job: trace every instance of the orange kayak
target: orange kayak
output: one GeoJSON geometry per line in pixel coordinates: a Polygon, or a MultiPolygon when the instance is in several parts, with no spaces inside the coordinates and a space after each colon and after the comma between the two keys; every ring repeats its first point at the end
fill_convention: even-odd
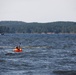
{"type": "Polygon", "coordinates": [[[14,52],[22,52],[22,49],[14,49],[14,52]]]}

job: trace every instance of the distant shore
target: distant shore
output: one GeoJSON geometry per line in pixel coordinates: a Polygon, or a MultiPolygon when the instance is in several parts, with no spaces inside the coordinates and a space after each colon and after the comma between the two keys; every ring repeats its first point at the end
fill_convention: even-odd
{"type": "Polygon", "coordinates": [[[0,33],[33,33],[46,34],[65,34],[63,33],[68,34],[66,33],[75,34],[76,32],[76,22],[63,22],[65,21],[61,22],[63,21],[59,22],[55,22],[43,23],[29,23],[18,21],[0,21],[0,33]]]}

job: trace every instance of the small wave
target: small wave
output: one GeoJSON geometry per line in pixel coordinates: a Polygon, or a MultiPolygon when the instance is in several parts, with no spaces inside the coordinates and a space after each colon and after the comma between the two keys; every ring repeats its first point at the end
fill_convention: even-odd
{"type": "Polygon", "coordinates": [[[8,56],[15,55],[14,53],[13,53],[7,53],[4,55],[10,55],[8,56]]]}
{"type": "Polygon", "coordinates": [[[52,48],[52,46],[50,46],[44,45],[46,46],[42,45],[44,46],[25,46],[21,48],[31,48],[29,49],[34,48],[52,48]]]}
{"type": "Polygon", "coordinates": [[[5,60],[1,59],[0,62],[5,62],[5,60]]]}
{"type": "Polygon", "coordinates": [[[54,71],[52,72],[58,75],[76,75],[76,71],[54,71]]]}
{"type": "Polygon", "coordinates": [[[14,47],[11,46],[0,46],[0,49],[10,49],[14,47]]]}

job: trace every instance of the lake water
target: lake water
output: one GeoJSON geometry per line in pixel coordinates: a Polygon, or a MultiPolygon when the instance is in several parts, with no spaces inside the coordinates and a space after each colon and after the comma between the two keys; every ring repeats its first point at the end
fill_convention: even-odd
{"type": "Polygon", "coordinates": [[[4,35],[0,35],[0,75],[76,75],[76,34],[6,34],[4,35]],[[18,45],[19,45],[22,47],[23,51],[24,52],[18,53],[13,52],[13,49],[18,45]]]}

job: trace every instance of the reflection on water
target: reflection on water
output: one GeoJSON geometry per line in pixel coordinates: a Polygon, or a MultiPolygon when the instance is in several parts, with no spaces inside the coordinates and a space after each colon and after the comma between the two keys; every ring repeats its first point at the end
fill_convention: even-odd
{"type": "Polygon", "coordinates": [[[0,35],[0,75],[76,75],[76,35],[74,34],[7,34],[3,35],[0,35]],[[23,50],[23,52],[19,53],[17,53],[13,52],[14,47],[18,45],[20,44],[23,50]]]}

